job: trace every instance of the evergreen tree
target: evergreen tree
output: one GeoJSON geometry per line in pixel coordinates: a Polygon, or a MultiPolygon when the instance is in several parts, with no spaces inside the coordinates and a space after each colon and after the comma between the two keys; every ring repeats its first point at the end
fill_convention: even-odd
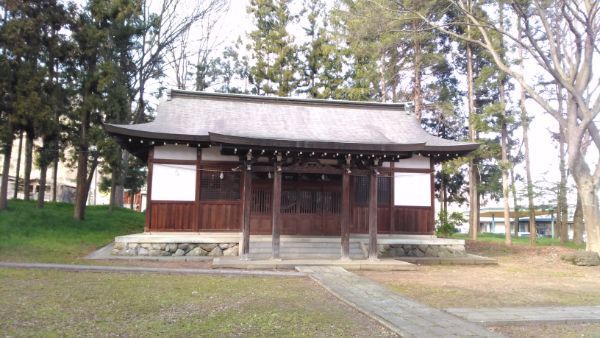
{"type": "Polygon", "coordinates": [[[252,93],[260,95],[266,95],[289,96],[298,87],[297,60],[297,51],[292,38],[287,30],[289,25],[294,19],[290,12],[289,7],[290,0],[251,0],[248,11],[254,18],[255,29],[249,35],[250,41],[247,47],[251,52],[254,64],[250,67],[250,77],[254,86],[252,93]]]}
{"type": "Polygon", "coordinates": [[[329,13],[324,0],[305,0],[303,12],[307,22],[303,29],[308,41],[300,47],[300,53],[302,61],[302,70],[299,93],[305,93],[312,98],[332,98],[337,99],[342,98],[343,93],[342,86],[344,81],[343,66],[343,56],[337,46],[334,35],[330,30],[329,17],[329,13]]]}

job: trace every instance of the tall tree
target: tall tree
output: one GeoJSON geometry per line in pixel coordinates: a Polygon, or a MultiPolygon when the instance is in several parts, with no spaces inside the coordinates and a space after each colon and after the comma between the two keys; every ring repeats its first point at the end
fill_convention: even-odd
{"type": "Polygon", "coordinates": [[[293,38],[288,32],[288,25],[295,19],[290,12],[289,6],[290,0],[251,0],[247,10],[253,17],[255,28],[249,35],[250,41],[247,48],[251,51],[254,64],[250,69],[251,77],[254,81],[254,94],[265,95],[289,96],[298,86],[297,61],[297,50],[293,42],[293,38]]]}
{"type": "Polygon", "coordinates": [[[577,185],[578,193],[581,198],[588,239],[586,248],[590,251],[600,252],[600,205],[598,194],[600,187],[600,163],[591,163],[586,160],[581,148],[585,133],[590,133],[595,149],[600,149],[600,133],[594,121],[600,113],[600,93],[597,89],[597,83],[593,65],[600,56],[600,51],[597,47],[600,37],[600,3],[596,1],[579,0],[536,2],[511,2],[511,12],[523,27],[523,39],[508,30],[502,30],[494,23],[471,10],[465,1],[456,0],[451,3],[463,12],[468,24],[481,33],[481,39],[471,39],[462,35],[457,37],[467,39],[483,47],[491,54],[498,67],[518,82],[526,92],[529,97],[553,117],[559,124],[561,133],[565,133],[568,156],[567,164],[577,185]],[[524,48],[532,59],[541,76],[536,78],[529,78],[514,68],[499,55],[490,37],[491,32],[498,32],[505,35],[513,43],[524,48]],[[538,88],[540,77],[545,82],[554,81],[566,94],[566,114],[562,115],[557,106],[538,88]]]}
{"type": "Polygon", "coordinates": [[[2,17],[0,29],[0,126],[0,149],[4,156],[3,162],[2,179],[0,185],[0,211],[7,209],[9,174],[10,163],[15,130],[14,121],[14,108],[12,104],[13,100],[12,90],[14,86],[14,71],[13,73],[14,58],[9,49],[10,47],[7,41],[6,37],[10,36],[9,23],[11,19],[11,15],[6,3],[0,3],[2,17]]]}

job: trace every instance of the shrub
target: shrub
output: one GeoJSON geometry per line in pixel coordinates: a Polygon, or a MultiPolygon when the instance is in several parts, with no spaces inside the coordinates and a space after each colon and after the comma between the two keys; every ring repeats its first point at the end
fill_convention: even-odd
{"type": "Polygon", "coordinates": [[[458,212],[452,212],[449,216],[445,210],[441,210],[438,214],[438,218],[436,221],[436,235],[440,237],[449,237],[458,231],[457,227],[463,224],[465,220],[462,213],[458,212]]]}

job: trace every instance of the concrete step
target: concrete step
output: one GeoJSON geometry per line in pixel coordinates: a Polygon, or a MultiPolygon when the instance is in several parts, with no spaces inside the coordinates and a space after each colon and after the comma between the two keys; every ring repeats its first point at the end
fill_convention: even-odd
{"type": "MultiPolygon", "coordinates": [[[[282,242],[280,245],[280,257],[288,259],[337,259],[341,257],[341,244],[329,241],[325,242],[305,241],[305,242],[296,240],[292,242],[282,242]]],[[[272,252],[272,245],[270,241],[250,241],[250,253],[251,257],[261,259],[266,259],[270,257],[272,252]]],[[[350,242],[350,257],[354,259],[365,259],[365,254],[359,242],[350,242]]]]}

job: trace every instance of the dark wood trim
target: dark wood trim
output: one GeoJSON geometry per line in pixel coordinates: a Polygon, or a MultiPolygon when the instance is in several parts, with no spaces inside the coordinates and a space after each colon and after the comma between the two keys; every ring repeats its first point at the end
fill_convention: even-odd
{"type": "Polygon", "coordinates": [[[191,200],[153,200],[152,202],[156,203],[165,204],[189,204],[196,203],[196,201],[195,200],[189,201],[191,200]]]}
{"type": "Polygon", "coordinates": [[[429,225],[429,229],[431,229],[431,231],[435,233],[435,194],[434,169],[434,165],[432,160],[430,160],[430,167],[431,171],[430,176],[430,187],[431,203],[430,208],[431,206],[431,221],[429,225]]]}
{"type": "Polygon", "coordinates": [[[341,221],[341,259],[350,259],[350,247],[349,243],[350,231],[350,217],[351,219],[350,211],[350,176],[345,169],[342,176],[342,202],[340,219],[341,221]]]}
{"type": "Polygon", "coordinates": [[[164,159],[155,159],[154,158],[153,163],[158,164],[171,164],[190,165],[197,165],[197,160],[184,160],[164,159]]]}
{"type": "Polygon", "coordinates": [[[154,149],[153,147],[149,150],[148,157],[148,162],[147,189],[147,194],[145,222],[144,232],[148,232],[150,228],[151,223],[152,191],[152,184],[153,162],[153,157],[154,149]]]}
{"type": "MultiPolygon", "coordinates": [[[[390,232],[394,234],[395,228],[395,214],[393,210],[395,203],[394,205],[395,189],[395,180],[394,175],[391,176],[390,197],[389,219],[390,221],[390,232]]],[[[396,163],[392,162],[391,161],[391,166],[390,168],[393,172],[395,164],[396,163]]]]}
{"type": "Polygon", "coordinates": [[[273,181],[272,204],[271,210],[272,212],[272,259],[280,259],[280,245],[281,223],[280,211],[281,207],[282,176],[281,171],[278,170],[278,164],[276,163],[273,169],[273,181]]]}
{"type": "Polygon", "coordinates": [[[369,240],[369,244],[368,255],[370,260],[377,259],[377,232],[378,220],[377,216],[378,208],[378,177],[374,169],[369,177],[369,211],[368,220],[369,240]]]}
{"type": "Polygon", "coordinates": [[[197,155],[196,162],[196,192],[195,211],[196,209],[195,226],[197,232],[200,228],[201,214],[201,206],[200,202],[201,190],[201,171],[199,170],[200,166],[201,156],[201,148],[197,148],[196,157],[197,155]]]}
{"type": "Polygon", "coordinates": [[[250,171],[244,171],[243,178],[243,191],[242,189],[243,203],[242,232],[243,240],[242,259],[248,259],[249,254],[250,232],[250,223],[251,207],[252,191],[251,193],[252,185],[252,175],[250,171]]]}

